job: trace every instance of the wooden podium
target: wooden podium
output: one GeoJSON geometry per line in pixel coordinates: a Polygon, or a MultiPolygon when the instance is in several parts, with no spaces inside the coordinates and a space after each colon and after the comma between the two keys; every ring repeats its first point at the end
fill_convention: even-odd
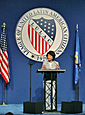
{"type": "Polygon", "coordinates": [[[44,111],[49,111],[50,112],[57,111],[57,74],[59,73],[63,73],[67,70],[63,69],[48,69],[50,70],[46,69],[38,69],[37,72],[42,73],[44,73],[44,111]]]}

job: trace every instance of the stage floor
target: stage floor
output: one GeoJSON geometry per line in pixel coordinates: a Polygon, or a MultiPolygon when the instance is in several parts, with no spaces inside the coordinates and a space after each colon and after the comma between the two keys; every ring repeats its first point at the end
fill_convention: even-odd
{"type": "MultiPolygon", "coordinates": [[[[10,104],[6,105],[0,105],[0,115],[5,115],[7,112],[11,112],[15,115],[29,115],[31,114],[27,114],[23,113],[23,104],[10,104]]],[[[67,114],[61,113],[55,113],[49,112],[51,113],[44,113],[41,115],[67,115],[67,114]]],[[[79,115],[85,115],[85,104],[83,104],[83,113],[76,114],[79,115]]],[[[57,105],[58,111],[61,111],[61,104],[59,104],[57,105]]],[[[75,115],[73,114],[69,114],[70,115],[75,115]]],[[[30,115],[35,115],[33,114],[32,114],[30,115]]],[[[40,115],[39,113],[38,115],[40,115]]],[[[37,115],[37,114],[36,113],[36,115],[37,115]]]]}

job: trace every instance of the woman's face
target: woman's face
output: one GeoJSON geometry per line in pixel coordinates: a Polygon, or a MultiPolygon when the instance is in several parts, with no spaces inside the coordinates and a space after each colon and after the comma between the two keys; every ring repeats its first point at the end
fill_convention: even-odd
{"type": "Polygon", "coordinates": [[[49,60],[47,61],[52,61],[53,57],[52,55],[48,54],[47,58],[49,60]]]}

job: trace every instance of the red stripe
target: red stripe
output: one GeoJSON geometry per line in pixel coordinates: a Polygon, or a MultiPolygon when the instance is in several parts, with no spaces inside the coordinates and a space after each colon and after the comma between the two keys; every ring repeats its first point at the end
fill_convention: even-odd
{"type": "Polygon", "coordinates": [[[32,39],[30,40],[31,41],[31,43],[34,48],[39,54],[43,55],[45,53],[50,49],[51,45],[48,44],[47,41],[30,24],[28,24],[28,36],[29,36],[29,39],[32,39]],[[40,46],[42,45],[42,53],[40,53],[40,46]],[[35,37],[35,47],[34,47],[33,42],[34,42],[34,38],[33,37],[35,37]],[[37,34],[38,34],[38,43],[37,43],[37,34]],[[42,38],[42,44],[40,43],[40,40],[42,38]],[[35,31],[35,36],[34,36],[34,32],[33,31],[35,31]],[[44,46],[44,41],[45,41],[45,46],[44,46]],[[37,50],[37,45],[38,45],[38,50],[37,50]],[[48,45],[48,49],[47,49],[47,45],[48,45]],[[31,31],[30,31],[30,28],[31,28],[31,31]],[[30,38],[31,36],[32,38],[30,38]],[[30,33],[30,32],[32,32],[30,33]],[[46,49],[44,50],[44,49],[46,49]],[[45,51],[45,52],[44,52],[45,51]]]}
{"type": "Polygon", "coordinates": [[[28,36],[30,40],[30,24],[28,24],[28,36]]]}
{"type": "Polygon", "coordinates": [[[8,69],[8,65],[4,59],[3,57],[3,62],[8,69]]]}
{"type": "Polygon", "coordinates": [[[1,63],[2,57],[2,53],[0,51],[0,65],[1,63]]]}
{"type": "Polygon", "coordinates": [[[32,33],[31,31],[32,37],[32,42],[31,42],[33,46],[33,31],[34,29],[32,27],[32,33]]]}
{"type": "Polygon", "coordinates": [[[40,53],[40,34],[38,37],[38,42],[39,40],[38,45],[38,53],[40,53]]]}
{"type": "Polygon", "coordinates": [[[8,56],[6,55],[7,53],[7,51],[6,51],[3,53],[6,59],[8,60],[8,56]]]}
{"type": "Polygon", "coordinates": [[[49,50],[51,46],[51,45],[47,44],[49,45],[49,50]]]}
{"type": "MultiPolygon", "coordinates": [[[[2,72],[2,68],[8,77],[8,72],[5,68],[3,64],[2,65],[1,70],[2,72]]],[[[7,67],[6,67],[7,69],[9,68],[7,67]]]]}
{"type": "Polygon", "coordinates": [[[7,84],[9,82],[1,70],[1,74],[4,79],[6,82],[7,84]]]}
{"type": "Polygon", "coordinates": [[[5,51],[3,54],[2,51],[0,52],[0,58],[1,58],[0,63],[1,63],[0,72],[3,78],[6,81],[7,84],[9,82],[6,77],[8,77],[9,80],[9,67],[7,63],[5,60],[6,59],[8,61],[8,56],[7,56],[8,54],[7,54],[7,51],[5,51]],[[4,55],[5,59],[3,58],[4,55]],[[5,67],[4,66],[3,64],[5,64],[5,67]],[[7,70],[5,68],[7,68],[7,70]],[[3,69],[3,72],[2,69],[3,69]],[[4,73],[3,73],[4,70],[4,73]],[[4,74],[4,73],[6,73],[4,74]],[[6,76],[5,75],[6,74],[6,76]]]}
{"type": "MultiPolygon", "coordinates": [[[[8,67],[8,63],[6,62],[4,58],[3,59],[4,64],[8,67]]],[[[5,57],[8,62],[8,58],[5,54],[4,52],[3,54],[5,57]]]]}
{"type": "Polygon", "coordinates": [[[0,75],[1,73],[1,68],[2,56],[2,51],[0,49],[0,75]]]}
{"type": "MultiPolygon", "coordinates": [[[[7,76],[9,80],[9,78],[8,71],[7,71],[3,65],[2,64],[1,73],[2,77],[4,77],[5,76],[5,79],[7,76]],[[2,75],[3,72],[4,70],[5,73],[4,76],[2,75]],[[3,68],[3,71],[2,70],[3,68]],[[6,74],[6,76],[5,75],[6,74]]],[[[7,69],[8,69],[8,68],[7,67],[7,69]]]]}
{"type": "MultiPolygon", "coordinates": [[[[39,45],[39,34],[37,32],[38,36],[37,34],[38,38],[37,36],[38,40],[37,46],[40,46],[39,45]]],[[[39,47],[38,47],[37,51],[38,51],[39,54],[39,47]]]]}
{"type": "Polygon", "coordinates": [[[47,42],[45,40],[45,52],[47,52],[47,42]]]}
{"type": "Polygon", "coordinates": [[[44,53],[44,46],[45,48],[44,43],[44,38],[42,38],[42,56],[44,53]]]}
{"type": "Polygon", "coordinates": [[[37,32],[35,30],[35,48],[37,51],[37,32]]]}
{"type": "Polygon", "coordinates": [[[52,45],[49,45],[49,50],[51,46],[52,45]]]}

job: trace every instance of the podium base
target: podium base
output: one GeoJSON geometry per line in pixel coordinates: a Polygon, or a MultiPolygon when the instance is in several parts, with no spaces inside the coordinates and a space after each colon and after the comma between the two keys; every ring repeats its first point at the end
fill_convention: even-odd
{"type": "Polygon", "coordinates": [[[43,102],[23,102],[23,113],[38,114],[41,114],[43,110],[43,102]]]}
{"type": "Polygon", "coordinates": [[[61,113],[73,113],[71,114],[75,113],[73,114],[78,113],[82,113],[82,102],[80,101],[74,101],[70,102],[62,102],[61,111],[61,113]]]}

